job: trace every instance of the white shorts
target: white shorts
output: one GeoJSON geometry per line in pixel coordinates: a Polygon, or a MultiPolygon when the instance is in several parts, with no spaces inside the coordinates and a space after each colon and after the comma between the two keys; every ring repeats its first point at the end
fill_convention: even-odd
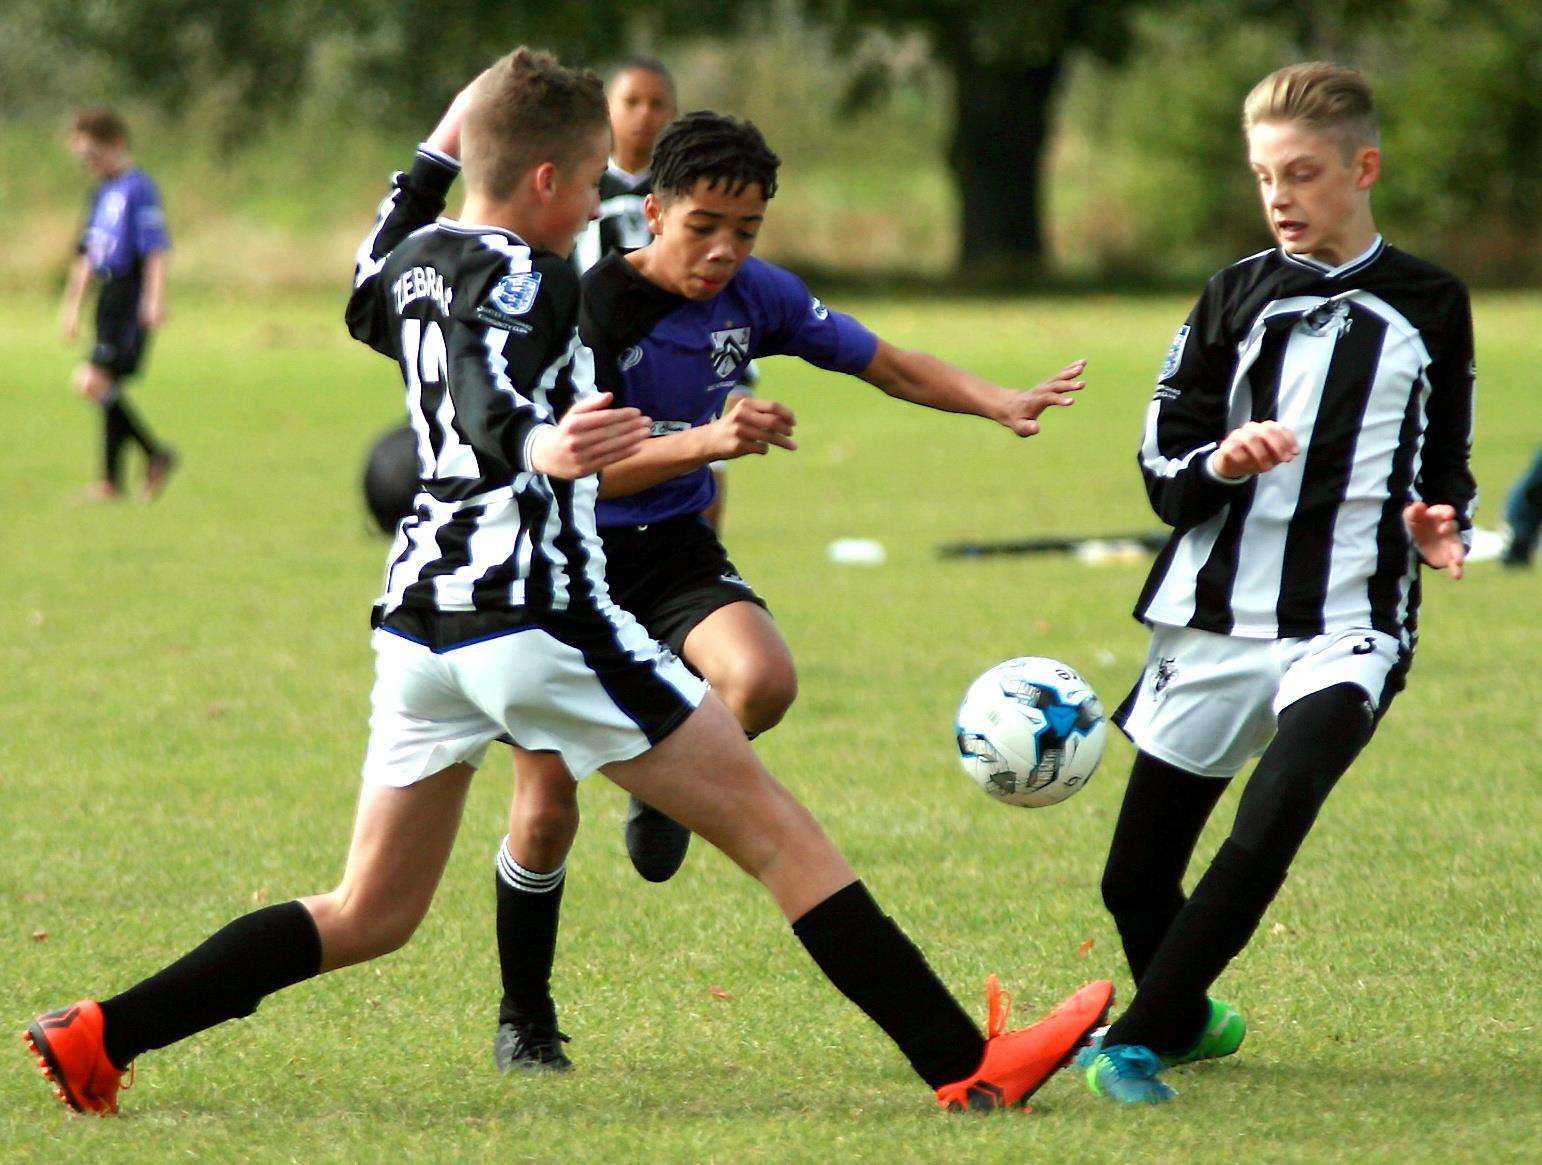
{"type": "Polygon", "coordinates": [[[1379,715],[1402,686],[1411,658],[1396,637],[1367,629],[1354,629],[1306,638],[1266,639],[1226,635],[1187,627],[1153,624],[1148,662],[1134,688],[1113,717],[1137,748],[1153,757],[1200,776],[1231,778],[1254,756],[1261,754],[1275,735],[1279,712],[1307,695],[1347,682],[1363,689],[1379,715]]]}
{"type": "Polygon", "coordinates": [[[364,778],[369,782],[398,787],[410,785],[461,761],[479,767],[489,742],[506,736],[524,748],[560,752],[570,772],[578,779],[607,764],[638,756],[678,727],[700,703],[708,689],[674,654],[651,639],[631,615],[616,608],[612,616],[545,621],[448,647],[436,647],[385,626],[373,632],[376,668],[364,778]]]}

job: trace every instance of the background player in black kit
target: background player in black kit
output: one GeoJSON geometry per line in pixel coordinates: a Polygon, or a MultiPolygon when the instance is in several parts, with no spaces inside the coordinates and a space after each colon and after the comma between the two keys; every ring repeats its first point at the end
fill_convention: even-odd
{"type": "Polygon", "coordinates": [[[383,955],[406,943],[427,911],[453,844],[474,770],[492,740],[507,735],[535,749],[555,749],[577,773],[595,769],[691,826],[765,886],[822,972],[893,1040],[948,1109],[1017,1106],[1063,1065],[1109,1007],[1112,984],[1092,983],[1035,1026],[1012,1032],[992,980],[990,1019],[984,1039],[899,927],[882,912],[811,815],[762,767],[730,713],[688,670],[609,599],[592,515],[599,469],[634,450],[648,432],[648,419],[595,390],[588,353],[577,337],[577,278],[566,255],[578,230],[593,216],[609,135],[598,77],[561,68],[550,56],[521,49],[498,62],[454,102],[405,175],[400,173],[357,257],[349,332],[398,363],[424,464],[415,513],[402,523],[373,618],[376,671],[364,780],[347,867],[335,890],[257,910],[233,921],[184,957],[121,994],[38,1016],[24,1036],[63,1103],[76,1111],[115,1113],[124,1072],[139,1055],[254,1011],[264,997],[308,978],[383,955]],[[464,155],[467,191],[461,220],[436,220],[464,155]]]}
{"type": "Polygon", "coordinates": [[[173,451],[156,439],[125,397],[126,381],[141,369],[152,331],[164,321],[166,257],[170,244],[159,193],[149,175],[133,164],[125,122],[112,110],[98,108],[79,111],[73,120],[68,144],[85,169],[100,181],[93,194],[77,257],[69,274],[61,312],[64,337],[73,343],[78,333],[81,312],[88,287],[96,286],[95,337],[91,354],[75,375],[76,390],[101,406],[103,414],[103,476],[92,486],[92,496],[103,501],[122,496],[122,453],[129,442],[139,445],[146,458],[144,497],[153,499],[163,489],[176,460],[173,451]]]}
{"type": "Polygon", "coordinates": [[[572,256],[581,274],[611,252],[630,250],[647,245],[651,239],[643,207],[644,197],[652,190],[652,163],[654,147],[661,132],[677,115],[677,98],[673,79],[664,63],[652,57],[633,57],[615,68],[607,86],[607,102],[613,139],[613,151],[601,178],[599,216],[577,239],[572,256]]]}
{"type": "Polygon", "coordinates": [[[1420,562],[1460,579],[1476,491],[1468,466],[1472,422],[1473,340],[1467,289],[1452,275],[1384,244],[1371,216],[1370,195],[1382,164],[1372,94],[1359,72],[1321,62],[1284,68],[1261,81],[1245,100],[1243,123],[1268,223],[1279,244],[1215,274],[1172,345],[1150,406],[1140,460],[1152,506],[1175,531],[1154,566],[1135,613],[1153,628],[1149,664],[1116,718],[1138,749],[1101,886],[1139,989],[1130,1007],[1084,1058],[1092,1091],[1126,1103],[1159,1102],[1174,1094],[1157,1075],[1170,1066],[1235,1053],[1246,1030],[1236,1010],[1206,995],[1212,983],[1251,937],[1330,792],[1367,742],[1404,680],[1416,641],[1420,562]],[[1263,756],[1244,790],[1230,835],[1186,901],[1181,881],[1200,831],[1230,778],[1259,751],[1263,756]]]}
{"type": "MultiPolygon", "coordinates": [[[[1035,434],[1045,409],[1069,405],[1082,386],[1080,360],[1028,392],[1004,388],[931,355],[885,343],[852,317],[823,305],[795,275],[751,255],[777,181],[779,161],[755,125],[707,112],[684,116],[665,130],[655,153],[655,189],[646,202],[653,243],[624,255],[613,252],[585,275],[580,333],[594,354],[597,383],[653,417],[654,435],[632,456],[606,469],[595,516],[606,548],[607,580],[615,600],[710,683],[751,737],[776,726],[796,696],[792,654],[765,605],[735,568],[702,513],[716,486],[708,468],[715,460],[793,449],[794,416],[782,404],[762,399],[741,400],[719,416],[753,356],[787,355],[864,380],[894,399],[993,420],[1021,438],[1035,434]]],[[[580,820],[574,784],[558,758],[521,752],[510,830],[496,857],[499,953],[504,990],[494,1050],[500,1068],[567,1068],[549,987],[567,857],[580,820]]],[[[685,857],[690,832],[634,796],[627,812],[626,843],[636,869],[652,882],[671,878],[685,857]]]]}

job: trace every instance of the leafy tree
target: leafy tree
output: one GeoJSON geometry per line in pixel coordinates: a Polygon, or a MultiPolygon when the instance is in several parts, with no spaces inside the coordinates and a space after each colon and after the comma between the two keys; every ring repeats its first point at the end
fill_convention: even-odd
{"type": "Polygon", "coordinates": [[[1045,253],[1045,227],[1041,186],[1044,152],[1050,137],[1056,98],[1071,54],[1082,49],[1110,62],[1121,60],[1131,46],[1131,18],[1140,0],[1051,0],[1030,4],[1002,3],[998,0],[814,0],[814,5],[851,34],[875,25],[897,31],[919,28],[929,35],[935,54],[954,80],[956,120],[947,158],[959,192],[961,269],[976,277],[1018,279],[1041,268],[1045,253]]]}

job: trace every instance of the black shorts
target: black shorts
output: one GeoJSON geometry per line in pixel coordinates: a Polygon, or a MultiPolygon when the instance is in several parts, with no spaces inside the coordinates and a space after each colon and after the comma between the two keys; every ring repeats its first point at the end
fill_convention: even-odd
{"type": "Polygon", "coordinates": [[[101,285],[96,307],[96,340],[89,358],[89,363],[106,371],[116,379],[126,378],[137,372],[148,344],[149,332],[139,323],[140,280],[129,277],[105,280],[101,285]]]}
{"type": "Polygon", "coordinates": [[[712,528],[699,515],[688,515],[644,526],[614,527],[600,530],[606,554],[608,584],[613,600],[636,617],[650,635],[680,656],[689,633],[713,612],[732,603],[748,601],[768,610],[767,605],[738,573],[712,528]]]}

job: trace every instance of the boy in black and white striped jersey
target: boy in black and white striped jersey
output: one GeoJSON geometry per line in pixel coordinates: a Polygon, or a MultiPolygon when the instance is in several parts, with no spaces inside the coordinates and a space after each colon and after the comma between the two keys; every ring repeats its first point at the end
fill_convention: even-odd
{"type": "Polygon", "coordinates": [[[452,848],[473,773],[491,741],[506,735],[528,749],[555,751],[579,777],[602,767],[607,777],[704,837],[764,885],[823,974],[887,1034],[948,1109],[1018,1106],[1069,1059],[1111,1004],[1112,984],[1091,983],[1039,1024],[1009,1033],[993,977],[989,1024],[983,1036],[898,926],[882,912],[811,814],[761,766],[731,711],[609,596],[594,515],[598,471],[637,450],[651,427],[636,408],[613,408],[593,384],[593,357],[578,338],[578,277],[565,253],[594,212],[610,136],[599,79],[524,48],[499,61],[458,98],[387,197],[359,253],[347,316],[351,334],[399,363],[421,462],[421,491],[398,536],[374,620],[376,672],[363,786],[344,878],[335,889],[248,913],[128,991],[38,1016],[24,1036],[61,1100],[75,1111],[115,1112],[123,1077],[137,1055],[253,1012],[265,996],[320,974],[381,956],[406,943],[427,911],[452,848]],[[460,221],[438,218],[464,155],[467,189],[460,221]]]}
{"type": "Polygon", "coordinates": [[[1369,738],[1404,680],[1416,640],[1420,562],[1460,578],[1476,492],[1468,466],[1472,414],[1473,342],[1467,291],[1455,277],[1383,243],[1369,209],[1381,159],[1371,90],[1355,70],[1315,62],[1280,70],[1258,84],[1245,102],[1244,125],[1268,223],[1279,244],[1214,275],[1168,353],[1148,415],[1140,460],[1153,508],[1174,530],[1140,597],[1135,614],[1153,628],[1148,666],[1116,717],[1138,749],[1101,887],[1140,991],[1094,1055],[1085,1056],[1092,1090],[1129,1102],[1155,1102],[1174,1094],[1156,1075],[1170,1065],[1234,1053],[1245,1032],[1240,1014],[1206,995],[1211,984],[1252,935],[1329,792],[1369,738]],[[1230,836],[1186,902],[1180,884],[1200,831],[1229,779],[1261,751],[1230,836]]]}

